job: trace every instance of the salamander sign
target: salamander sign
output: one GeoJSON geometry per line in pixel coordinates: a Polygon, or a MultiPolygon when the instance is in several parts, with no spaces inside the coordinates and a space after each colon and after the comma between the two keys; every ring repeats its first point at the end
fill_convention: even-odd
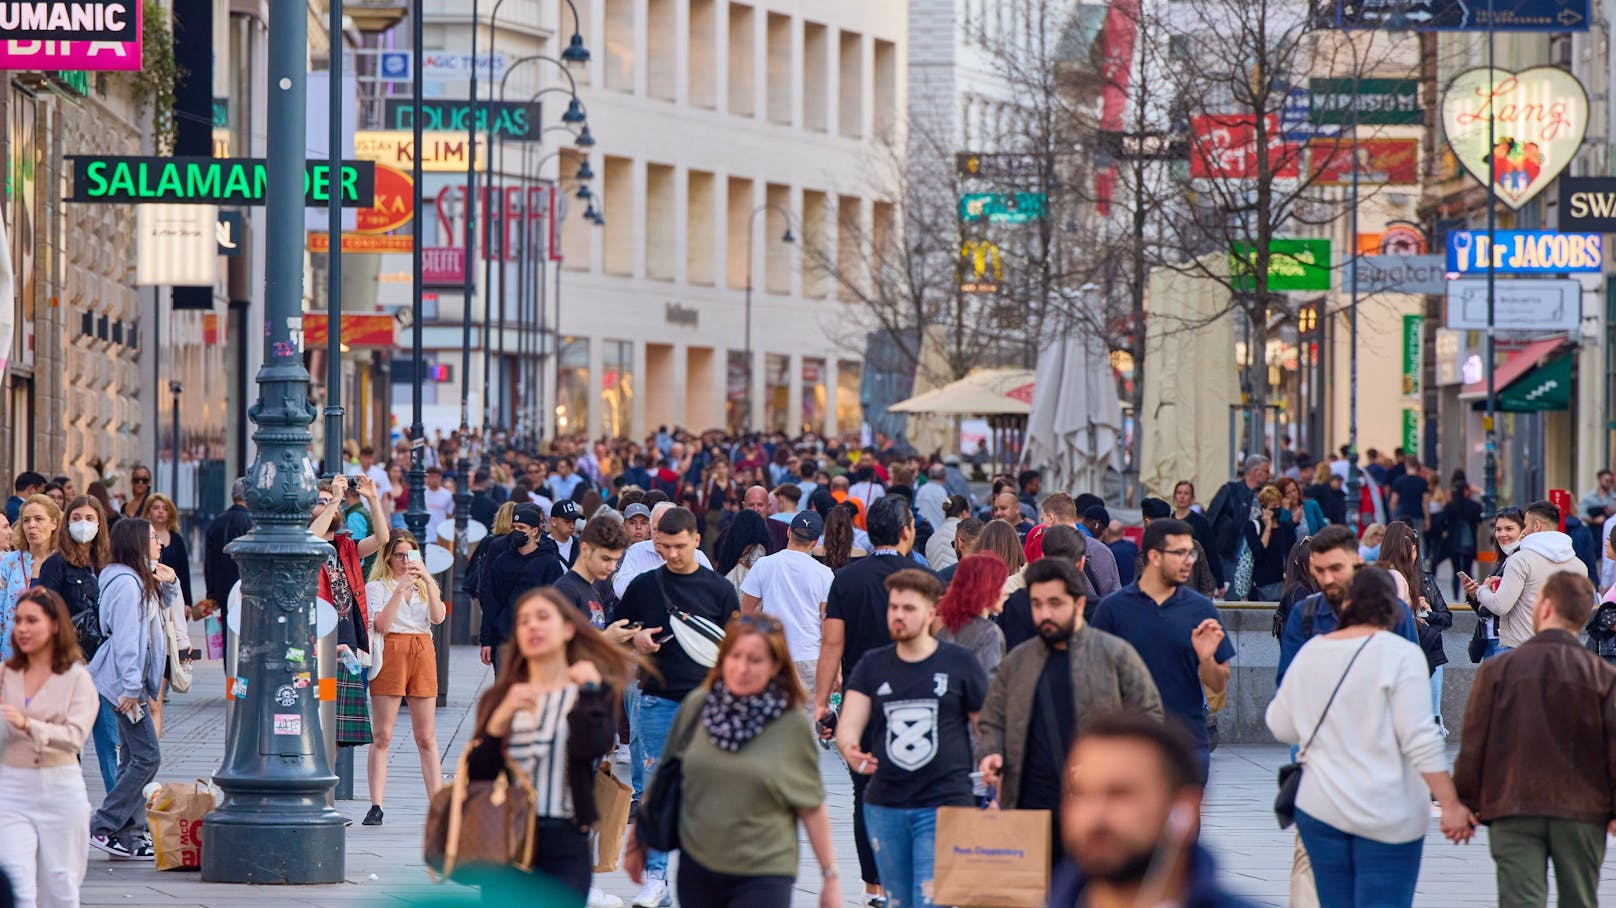
{"type": "MultiPolygon", "coordinates": [[[[207,157],[138,157],[69,155],[73,176],[67,201],[91,203],[125,203],[158,202],[186,204],[263,205],[268,173],[264,159],[219,159],[207,157]]],[[[344,161],[339,178],[343,208],[370,208],[374,203],[375,164],[364,161],[344,161]]],[[[304,183],[306,206],[322,207],[328,204],[330,189],[329,165],[324,161],[306,161],[304,183]]]]}
{"type": "Polygon", "coordinates": [[[138,27],[140,0],[0,0],[0,40],[75,40],[105,42],[127,42],[139,40],[138,27]]]}

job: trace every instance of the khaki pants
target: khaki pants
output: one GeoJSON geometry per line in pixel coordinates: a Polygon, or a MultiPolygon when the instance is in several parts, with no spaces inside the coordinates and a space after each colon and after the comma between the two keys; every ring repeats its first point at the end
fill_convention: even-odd
{"type": "Polygon", "coordinates": [[[1495,863],[1499,907],[1504,908],[1544,908],[1547,901],[1546,864],[1552,859],[1559,896],[1559,908],[1593,908],[1598,904],[1597,887],[1606,844],[1604,824],[1534,816],[1519,816],[1492,820],[1489,826],[1489,847],[1495,863]]]}
{"type": "Polygon", "coordinates": [[[1296,836],[1290,880],[1290,898],[1288,904],[1292,908],[1319,908],[1320,904],[1310,860],[1298,832],[1296,836]]]}
{"type": "Polygon", "coordinates": [[[817,663],[816,659],[808,661],[794,661],[794,666],[798,677],[806,693],[808,706],[811,712],[816,690],[816,683],[817,663]]]}

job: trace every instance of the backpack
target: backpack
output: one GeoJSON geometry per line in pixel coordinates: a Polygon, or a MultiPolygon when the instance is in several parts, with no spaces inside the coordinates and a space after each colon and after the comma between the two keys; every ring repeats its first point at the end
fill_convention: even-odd
{"type": "Polygon", "coordinates": [[[106,635],[102,627],[99,610],[99,581],[93,573],[86,572],[79,576],[67,576],[64,570],[63,587],[71,590],[86,585],[89,591],[77,590],[76,597],[84,606],[72,616],[72,622],[86,662],[92,659],[99,648],[105,641],[106,635]]]}

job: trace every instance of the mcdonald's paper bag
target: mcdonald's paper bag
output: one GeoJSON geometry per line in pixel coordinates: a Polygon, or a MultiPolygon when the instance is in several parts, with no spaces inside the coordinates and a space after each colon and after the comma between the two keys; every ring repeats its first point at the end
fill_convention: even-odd
{"type": "Polygon", "coordinates": [[[969,807],[939,807],[936,816],[934,903],[962,908],[1042,908],[1046,903],[1050,866],[1050,812],[1043,810],[985,810],[969,807]]]}
{"type": "Polygon", "coordinates": [[[205,783],[170,783],[162,785],[148,797],[146,812],[149,829],[155,848],[155,870],[199,869],[202,848],[201,829],[205,815],[215,807],[215,797],[205,783]]]}

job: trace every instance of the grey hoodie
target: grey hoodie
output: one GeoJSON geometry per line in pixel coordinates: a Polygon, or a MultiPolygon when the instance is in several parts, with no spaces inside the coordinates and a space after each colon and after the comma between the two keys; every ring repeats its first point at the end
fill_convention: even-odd
{"type": "MultiPolygon", "coordinates": [[[[124,696],[149,701],[159,695],[167,652],[167,641],[162,629],[158,599],[146,599],[137,573],[125,564],[111,564],[99,574],[100,598],[100,623],[107,640],[98,650],[89,667],[96,689],[101,696],[114,703],[124,696]]],[[[159,596],[165,598],[170,584],[164,584],[159,596]]]]}
{"type": "Polygon", "coordinates": [[[1508,647],[1519,647],[1534,635],[1532,610],[1542,586],[1550,574],[1559,571],[1586,573],[1586,567],[1577,559],[1569,535],[1555,531],[1543,531],[1523,536],[1518,549],[1507,561],[1496,592],[1483,583],[1476,596],[1480,604],[1499,617],[1499,644],[1508,647]]]}

